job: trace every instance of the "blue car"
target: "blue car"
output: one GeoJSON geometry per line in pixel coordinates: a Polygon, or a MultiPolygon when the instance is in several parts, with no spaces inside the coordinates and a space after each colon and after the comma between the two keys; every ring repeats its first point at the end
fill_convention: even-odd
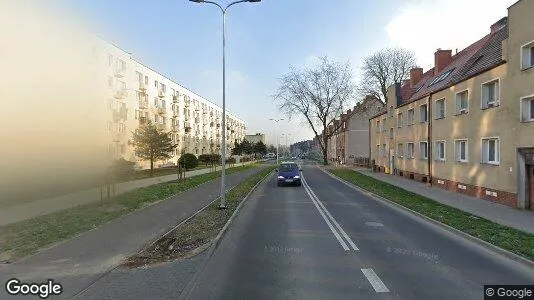
{"type": "Polygon", "coordinates": [[[279,186],[288,185],[292,185],[301,186],[301,170],[297,164],[293,162],[282,162],[277,170],[278,174],[277,185],[279,186]]]}

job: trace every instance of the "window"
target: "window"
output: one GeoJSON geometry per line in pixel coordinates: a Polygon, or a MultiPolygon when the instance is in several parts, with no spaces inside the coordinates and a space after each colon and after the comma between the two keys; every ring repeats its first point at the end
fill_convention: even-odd
{"type": "Polygon", "coordinates": [[[436,160],[445,161],[445,141],[439,141],[435,142],[435,152],[436,160]]]}
{"type": "Polygon", "coordinates": [[[412,143],[407,143],[407,158],[414,158],[414,144],[412,143]]]}
{"type": "Polygon", "coordinates": [[[455,143],[455,161],[462,162],[467,162],[468,160],[468,153],[467,155],[468,148],[468,144],[467,140],[456,140],[455,143]]]}
{"type": "Polygon", "coordinates": [[[466,90],[467,91],[460,92],[456,94],[456,114],[464,114],[468,112],[468,91],[466,90]]]}
{"type": "Polygon", "coordinates": [[[164,94],[166,91],[166,85],[162,83],[160,83],[160,92],[161,90],[164,94]]]}
{"type": "Polygon", "coordinates": [[[157,88],[159,87],[159,83],[156,79],[155,82],[154,86],[157,88]]]}
{"type": "Polygon", "coordinates": [[[445,99],[440,99],[436,101],[436,112],[435,118],[437,119],[441,119],[445,118],[445,99]]]}
{"type": "Polygon", "coordinates": [[[428,115],[427,104],[423,104],[422,106],[421,104],[419,111],[420,117],[420,121],[421,123],[429,121],[428,120],[428,115]]]}
{"type": "Polygon", "coordinates": [[[483,109],[496,106],[499,104],[499,81],[498,79],[483,84],[482,87],[482,109],[483,109]]]}
{"type": "Polygon", "coordinates": [[[382,132],[386,131],[386,117],[384,117],[382,121],[382,132]]]}
{"type": "Polygon", "coordinates": [[[524,98],[521,99],[521,121],[526,122],[530,122],[534,121],[534,95],[524,98]]]}
{"type": "Polygon", "coordinates": [[[119,59],[118,62],[118,66],[119,70],[123,71],[126,70],[126,62],[122,60],[119,59]]]}
{"type": "Polygon", "coordinates": [[[404,152],[403,145],[402,143],[398,143],[397,146],[397,150],[396,152],[398,157],[403,157],[404,153],[402,152],[404,152]]]}
{"type": "Polygon", "coordinates": [[[393,117],[393,106],[390,106],[389,111],[389,117],[393,117]]]}
{"type": "Polygon", "coordinates": [[[135,119],[137,120],[139,117],[139,110],[135,110],[135,119]]]}
{"type": "Polygon", "coordinates": [[[393,128],[390,128],[389,134],[389,138],[392,139],[394,138],[394,135],[393,128]]]}
{"type": "Polygon", "coordinates": [[[383,156],[385,157],[389,156],[388,155],[387,145],[385,144],[382,145],[383,152],[383,156]]]}
{"type": "Polygon", "coordinates": [[[450,75],[454,69],[452,69],[436,77],[429,85],[429,86],[433,85],[442,81],[450,75]]]}
{"type": "Polygon", "coordinates": [[[108,77],[108,87],[111,87],[109,88],[113,87],[113,77],[109,76],[111,77],[108,77]]]}
{"type": "Polygon", "coordinates": [[[522,46],[521,51],[521,66],[523,70],[530,68],[534,66],[534,41],[526,45],[522,46]]]}
{"type": "Polygon", "coordinates": [[[380,146],[381,145],[377,145],[377,154],[378,156],[382,156],[383,154],[382,150],[380,146]]]}
{"type": "Polygon", "coordinates": [[[482,161],[483,163],[494,164],[499,164],[500,143],[498,138],[485,138],[487,139],[482,139],[482,161]]]}
{"type": "Polygon", "coordinates": [[[141,83],[143,83],[143,76],[140,72],[136,71],[136,77],[138,78],[138,82],[141,83]]]}
{"type": "Polygon", "coordinates": [[[109,54],[108,55],[108,66],[112,67],[111,66],[113,65],[113,55],[109,54]]]}
{"type": "Polygon", "coordinates": [[[378,134],[381,130],[381,125],[380,120],[377,120],[376,123],[376,128],[377,126],[376,132],[378,132],[378,134]]]}
{"type": "Polygon", "coordinates": [[[408,124],[407,125],[409,126],[414,124],[414,109],[412,108],[413,109],[409,109],[407,113],[407,120],[408,124]]]}
{"type": "Polygon", "coordinates": [[[166,108],[166,104],[165,100],[162,100],[161,102],[161,106],[162,108],[166,108]]]}
{"type": "Polygon", "coordinates": [[[397,126],[398,128],[402,128],[403,124],[402,113],[398,113],[397,116],[397,126]]]}
{"type": "Polygon", "coordinates": [[[154,117],[154,122],[157,123],[158,123],[159,119],[158,117],[160,117],[156,114],[154,117]]]}
{"type": "Polygon", "coordinates": [[[428,147],[427,142],[420,142],[419,145],[420,155],[421,159],[428,159],[428,147]]]}
{"type": "Polygon", "coordinates": [[[158,104],[158,98],[154,98],[154,106],[156,106],[157,108],[158,104]]]}
{"type": "Polygon", "coordinates": [[[147,85],[148,87],[149,79],[147,75],[144,76],[144,81],[145,85],[147,85]]]}
{"type": "Polygon", "coordinates": [[[120,152],[121,154],[125,154],[125,147],[126,149],[125,144],[121,144],[120,147],[120,152]]]}

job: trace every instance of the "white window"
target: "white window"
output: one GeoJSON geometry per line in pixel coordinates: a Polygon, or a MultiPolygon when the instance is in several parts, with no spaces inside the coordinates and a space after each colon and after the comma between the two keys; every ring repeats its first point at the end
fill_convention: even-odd
{"type": "Polygon", "coordinates": [[[383,152],[383,156],[385,157],[389,156],[388,155],[387,145],[385,144],[382,145],[383,152]]]}
{"type": "Polygon", "coordinates": [[[468,91],[466,90],[467,91],[463,91],[456,94],[456,114],[464,114],[468,112],[468,91]]]}
{"type": "Polygon", "coordinates": [[[445,141],[436,141],[435,144],[435,154],[436,160],[445,161],[445,141]]]}
{"type": "Polygon", "coordinates": [[[420,123],[427,122],[428,118],[428,113],[427,104],[423,104],[424,105],[421,105],[419,110],[420,118],[420,123]]]}
{"type": "Polygon", "coordinates": [[[428,159],[428,149],[427,142],[420,142],[419,145],[420,155],[421,159],[428,159]]]}
{"type": "Polygon", "coordinates": [[[381,145],[377,145],[377,154],[378,156],[382,156],[383,154],[382,150],[380,146],[381,145]]]}
{"type": "Polygon", "coordinates": [[[394,133],[393,128],[390,128],[389,134],[389,138],[392,139],[394,138],[394,133]]]}
{"type": "Polygon", "coordinates": [[[108,55],[108,66],[112,67],[113,65],[113,55],[109,54],[108,55]]]}
{"type": "Polygon", "coordinates": [[[445,117],[445,99],[440,99],[436,101],[435,118],[437,119],[441,119],[445,117]]]}
{"type": "Polygon", "coordinates": [[[456,140],[455,143],[455,161],[462,162],[467,162],[468,160],[468,141],[466,140],[456,140]]]}
{"type": "Polygon", "coordinates": [[[483,109],[491,107],[498,106],[499,104],[499,81],[498,79],[483,84],[482,87],[482,107],[483,109]]]}
{"type": "Polygon", "coordinates": [[[530,68],[534,66],[534,41],[521,47],[521,66],[523,70],[526,69],[530,68]]]}
{"type": "Polygon", "coordinates": [[[140,72],[136,71],[136,77],[138,78],[138,82],[141,83],[143,83],[143,76],[140,72]]]}
{"type": "Polygon", "coordinates": [[[159,102],[158,99],[159,98],[154,98],[154,106],[157,107],[158,107],[159,102]]]}
{"type": "Polygon", "coordinates": [[[413,125],[414,123],[414,109],[412,108],[413,109],[409,109],[407,113],[407,118],[408,120],[407,119],[408,124],[406,125],[413,125]]]}
{"type": "Polygon", "coordinates": [[[154,122],[157,123],[158,123],[159,119],[159,116],[156,114],[154,117],[154,122]]]}
{"type": "Polygon", "coordinates": [[[402,157],[404,156],[403,145],[402,143],[398,143],[397,146],[397,155],[398,157],[402,157]]]}
{"type": "Polygon", "coordinates": [[[146,85],[148,86],[149,80],[149,79],[147,75],[146,74],[144,78],[145,82],[144,80],[145,84],[146,85]]]}
{"type": "Polygon", "coordinates": [[[166,104],[165,100],[162,100],[161,102],[161,106],[162,108],[166,108],[166,104]]]}
{"type": "Polygon", "coordinates": [[[375,131],[379,133],[381,130],[381,125],[380,120],[377,120],[376,124],[377,130],[375,131]]]}
{"type": "Polygon", "coordinates": [[[486,139],[482,139],[482,161],[483,163],[494,164],[499,164],[500,144],[500,143],[498,138],[484,138],[486,139]]]}
{"type": "Polygon", "coordinates": [[[397,116],[397,127],[400,128],[403,126],[403,115],[402,113],[398,113],[397,116]]]}
{"type": "Polygon", "coordinates": [[[534,96],[530,96],[521,99],[521,120],[524,122],[530,122],[534,121],[534,96]]]}
{"type": "Polygon", "coordinates": [[[159,83],[156,79],[155,82],[154,86],[157,88],[159,87],[159,83]]]}
{"type": "Polygon", "coordinates": [[[412,142],[408,143],[407,144],[407,158],[414,158],[414,143],[410,143],[412,142]]]}

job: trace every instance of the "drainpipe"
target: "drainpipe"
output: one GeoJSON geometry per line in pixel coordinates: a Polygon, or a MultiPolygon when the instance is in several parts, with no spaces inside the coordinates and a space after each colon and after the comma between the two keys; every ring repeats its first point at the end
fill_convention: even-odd
{"type": "Polygon", "coordinates": [[[433,182],[432,169],[432,165],[431,167],[433,155],[432,138],[432,92],[429,96],[428,101],[428,114],[427,137],[428,153],[427,158],[428,156],[428,175],[429,173],[428,183],[431,187],[433,182]]]}
{"type": "Polygon", "coordinates": [[[369,144],[368,151],[368,166],[370,166],[373,170],[374,172],[374,165],[371,165],[372,161],[371,160],[371,148],[372,150],[371,143],[371,121],[369,118],[368,123],[368,138],[369,144]]]}

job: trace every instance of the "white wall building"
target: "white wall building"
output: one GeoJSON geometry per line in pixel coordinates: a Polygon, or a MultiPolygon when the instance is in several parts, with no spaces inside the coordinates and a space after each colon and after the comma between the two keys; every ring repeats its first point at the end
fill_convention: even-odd
{"type": "MultiPolygon", "coordinates": [[[[100,74],[95,78],[105,78],[101,84],[106,85],[103,105],[109,116],[107,124],[102,125],[109,134],[109,140],[108,151],[117,158],[122,157],[131,161],[136,161],[140,167],[147,167],[149,163],[136,157],[133,147],[128,144],[133,132],[141,125],[150,120],[163,130],[172,133],[172,140],[179,145],[169,160],[157,162],[156,166],[169,163],[175,163],[181,154],[186,153],[200,154],[221,153],[222,137],[222,108],[135,60],[132,55],[113,45],[104,41],[94,36],[92,48],[94,71],[100,74]]],[[[235,141],[244,139],[246,128],[244,121],[227,112],[226,116],[227,134],[227,155],[229,155],[235,141]]]]}

